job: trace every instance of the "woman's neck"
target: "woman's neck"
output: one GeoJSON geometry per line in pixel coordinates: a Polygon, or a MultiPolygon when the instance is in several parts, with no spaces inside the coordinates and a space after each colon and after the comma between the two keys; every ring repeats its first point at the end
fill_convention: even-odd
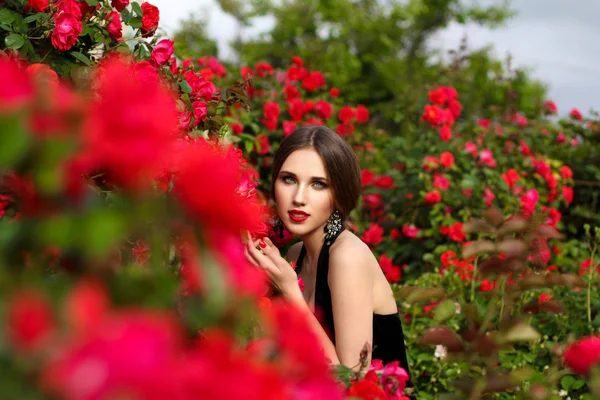
{"type": "Polygon", "coordinates": [[[325,233],[323,229],[316,229],[316,230],[301,237],[306,252],[305,255],[306,261],[309,265],[312,264],[316,264],[325,239],[325,233]]]}

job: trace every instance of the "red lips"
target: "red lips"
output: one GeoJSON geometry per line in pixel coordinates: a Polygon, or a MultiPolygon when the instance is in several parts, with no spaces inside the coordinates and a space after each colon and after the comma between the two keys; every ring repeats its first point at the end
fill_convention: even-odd
{"type": "Polygon", "coordinates": [[[305,222],[303,221],[307,220],[310,215],[307,213],[303,211],[294,209],[288,212],[289,218],[290,216],[291,221],[298,223],[305,222]]]}

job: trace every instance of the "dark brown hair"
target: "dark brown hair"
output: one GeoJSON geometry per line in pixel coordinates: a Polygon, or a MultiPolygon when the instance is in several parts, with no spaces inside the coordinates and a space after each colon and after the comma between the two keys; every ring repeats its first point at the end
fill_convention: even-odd
{"type": "Polygon", "coordinates": [[[360,195],[361,185],[361,172],[358,159],[352,148],[334,131],[326,127],[318,125],[307,125],[297,129],[283,140],[274,157],[272,168],[271,198],[275,201],[274,190],[275,183],[282,166],[288,156],[298,149],[313,148],[320,156],[324,162],[329,181],[332,188],[335,209],[339,211],[343,220],[347,218],[349,214],[356,206],[360,195]]]}

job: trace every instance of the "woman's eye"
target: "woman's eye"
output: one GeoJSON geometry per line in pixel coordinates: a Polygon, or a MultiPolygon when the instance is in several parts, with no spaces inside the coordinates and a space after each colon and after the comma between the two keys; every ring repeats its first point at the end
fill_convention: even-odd
{"type": "Polygon", "coordinates": [[[282,178],[283,182],[289,184],[293,184],[295,181],[292,177],[288,176],[286,176],[282,178]]]}
{"type": "Polygon", "coordinates": [[[323,189],[327,187],[323,182],[317,182],[319,181],[315,182],[314,182],[313,186],[314,188],[319,190],[323,189]]]}

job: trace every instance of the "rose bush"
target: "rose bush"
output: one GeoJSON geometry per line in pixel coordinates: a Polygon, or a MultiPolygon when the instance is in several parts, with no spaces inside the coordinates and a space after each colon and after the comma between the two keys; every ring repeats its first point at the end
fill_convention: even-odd
{"type": "MultiPolygon", "coordinates": [[[[353,107],[343,103],[343,90],[324,87],[322,75],[307,68],[302,59],[295,56],[287,69],[278,71],[263,63],[241,69],[242,76],[253,80],[247,91],[253,106],[250,110],[235,107],[227,113],[231,131],[225,138],[239,145],[259,172],[262,183],[259,188],[268,193],[270,159],[280,140],[297,126],[308,123],[327,124],[354,145],[362,160],[364,193],[360,209],[352,215],[355,230],[377,255],[388,280],[397,284],[404,274],[404,284],[427,289],[407,303],[402,285],[395,285],[399,302],[406,316],[408,345],[420,396],[434,399],[437,393],[454,391],[452,380],[462,378],[464,395],[471,396],[474,385],[463,383],[466,375],[481,376],[486,366],[470,368],[473,362],[455,363],[449,368],[438,361],[448,350],[440,344],[436,353],[426,348],[418,337],[441,321],[431,316],[476,307],[482,318],[488,313],[493,322],[486,334],[520,338],[514,348],[504,345],[476,357],[500,358],[509,374],[495,376],[505,382],[496,391],[510,390],[504,395],[513,398],[515,385],[527,388],[523,396],[551,396],[553,388],[575,396],[584,395],[592,388],[560,367],[570,359],[560,360],[558,353],[571,338],[595,332],[600,325],[598,318],[599,300],[592,288],[596,277],[587,273],[594,256],[587,239],[563,218],[573,200],[574,172],[557,154],[580,151],[580,138],[565,143],[563,130],[570,125],[593,141],[596,122],[591,119],[582,125],[577,112],[570,112],[571,121],[561,120],[557,124],[547,117],[557,112],[550,100],[536,120],[513,111],[491,114],[493,118],[472,118],[462,115],[459,93],[450,86],[435,87],[428,94],[428,103],[415,121],[414,131],[403,135],[389,135],[368,125],[360,125],[358,115],[369,115],[363,106],[353,107]],[[493,208],[512,216],[507,223],[536,226],[526,236],[520,229],[512,240],[497,246],[487,242],[472,242],[492,232],[471,232],[465,228],[474,219],[493,208]],[[532,318],[532,325],[519,325],[506,320],[512,318],[532,318]],[[585,321],[566,310],[588,310],[585,321]],[[478,255],[499,250],[499,255],[488,259],[478,255]],[[520,287],[517,282],[526,278],[537,283],[520,287]],[[503,316],[492,316],[500,310],[497,304],[506,304],[503,316]],[[520,374],[525,367],[532,368],[531,374],[520,374]],[[532,334],[521,343],[522,332],[532,334]],[[528,317],[529,313],[541,313],[542,317],[528,317]],[[554,375],[544,371],[552,365],[554,375]],[[471,246],[464,258],[464,246],[471,246]],[[446,288],[448,294],[432,288],[446,288]],[[517,255],[524,258],[515,265],[517,255]]],[[[452,329],[466,328],[474,314],[464,316],[460,311],[452,329]]],[[[463,347],[453,349],[453,358],[463,347]]]]}
{"type": "MultiPolygon", "coordinates": [[[[125,395],[141,397],[231,397],[284,398],[300,394],[313,398],[401,398],[406,375],[394,365],[361,365],[363,375],[341,368],[337,371],[344,385],[337,384],[304,320],[290,308],[267,298],[265,277],[245,263],[239,232],[247,229],[258,235],[268,232],[265,217],[271,158],[280,140],[301,124],[327,124],[347,139],[361,156],[364,195],[350,227],[371,246],[394,289],[405,321],[412,376],[421,398],[435,398],[444,391],[474,399],[497,391],[499,398],[555,398],[561,394],[582,398],[598,392],[595,382],[600,299],[596,293],[598,233],[573,232],[574,225],[563,215],[577,215],[590,223],[589,213],[570,214],[569,205],[578,201],[571,188],[583,168],[572,161],[595,153],[581,144],[597,142],[598,121],[575,110],[558,123],[546,116],[557,112],[550,101],[542,114],[525,116],[509,104],[492,110],[485,118],[463,115],[459,94],[448,83],[424,92],[422,113],[405,116],[411,128],[400,134],[378,130],[366,107],[344,102],[344,88],[327,87],[327,76],[297,56],[281,72],[264,62],[231,73],[214,58],[176,60],[172,40],[153,38],[161,16],[155,6],[126,1],[5,1],[0,12],[3,51],[0,60],[0,134],[2,271],[0,281],[5,296],[0,307],[5,322],[0,357],[7,366],[1,384],[23,398],[55,396],[81,399],[125,395]],[[79,378],[92,360],[98,364],[92,378],[83,385],[79,378]],[[36,383],[16,388],[11,381],[36,383]]],[[[284,246],[291,237],[269,232],[277,243],[284,246]]]]}
{"type": "MultiPolygon", "coordinates": [[[[346,386],[336,379],[304,318],[289,305],[263,297],[267,289],[264,274],[245,262],[240,231],[265,232],[264,206],[255,187],[255,172],[239,151],[222,140],[227,129],[223,124],[224,111],[246,101],[243,84],[218,91],[211,79],[224,74],[224,68],[212,58],[199,67],[172,59],[173,41],[142,40],[156,32],[160,12],[149,3],[63,0],[49,3],[9,1],[2,12],[5,45],[0,53],[0,155],[1,288],[0,317],[4,320],[0,358],[5,366],[0,384],[5,396],[31,398],[49,397],[84,399],[117,397],[156,398],[343,398],[346,393],[362,395],[360,375],[344,370],[346,386]],[[121,42],[123,35],[119,21],[136,29],[130,39],[136,43],[130,51],[121,42]],[[15,33],[24,38],[22,46],[15,42],[15,33]],[[97,42],[87,43],[88,31],[97,42]]],[[[393,365],[374,367],[368,380],[389,397],[400,398],[407,378],[401,369],[393,365]]]]}

